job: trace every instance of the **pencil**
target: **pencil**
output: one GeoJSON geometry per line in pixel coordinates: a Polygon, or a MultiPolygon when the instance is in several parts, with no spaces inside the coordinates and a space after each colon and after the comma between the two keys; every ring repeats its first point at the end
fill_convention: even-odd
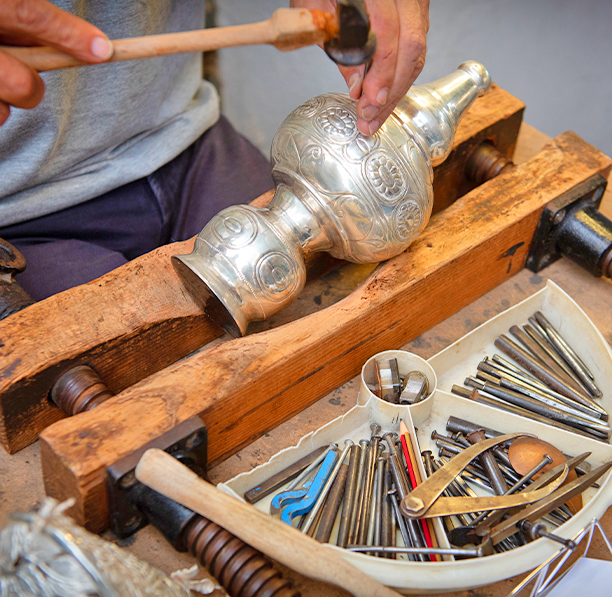
{"type": "MultiPolygon", "coordinates": [[[[409,475],[413,488],[421,484],[423,480],[419,469],[417,465],[416,457],[416,453],[407,427],[403,420],[400,420],[400,438],[406,461],[409,475]]],[[[421,523],[423,530],[426,543],[428,547],[438,547],[438,543],[432,519],[421,519],[421,523]]],[[[441,556],[434,554],[430,554],[430,561],[442,561],[441,556]]]]}

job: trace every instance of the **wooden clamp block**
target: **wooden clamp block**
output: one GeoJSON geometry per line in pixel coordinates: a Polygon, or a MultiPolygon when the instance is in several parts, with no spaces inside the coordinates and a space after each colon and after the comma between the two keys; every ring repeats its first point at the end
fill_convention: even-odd
{"type": "Polygon", "coordinates": [[[346,298],[329,307],[277,328],[208,347],[131,387],[90,412],[55,423],[41,434],[41,455],[46,492],[59,499],[76,498],[73,515],[90,529],[99,532],[108,525],[108,513],[104,482],[107,466],[183,421],[198,414],[209,429],[209,463],[219,462],[357,374],[365,361],[379,351],[398,348],[509,278],[524,266],[529,246],[544,207],[551,201],[597,175],[608,175],[612,160],[570,132],[557,137],[536,156],[507,173],[480,186],[434,216],[426,229],[406,252],[378,266],[366,282],[346,298]]]}
{"type": "MultiPolygon", "coordinates": [[[[94,368],[112,392],[120,392],[201,347],[222,334],[222,330],[210,322],[184,289],[170,262],[171,255],[189,253],[194,245],[192,240],[165,246],[139,258],[92,282],[53,296],[9,317],[0,323],[0,444],[12,454],[36,440],[41,430],[65,416],[48,399],[51,388],[61,374],[77,365],[86,364],[94,368]]],[[[503,154],[512,156],[524,108],[524,103],[494,85],[492,90],[477,101],[466,115],[457,132],[453,151],[447,160],[435,170],[435,210],[452,203],[460,192],[464,192],[471,186],[464,174],[465,164],[472,151],[485,139],[491,140],[503,154]]],[[[332,258],[319,254],[310,264],[309,274],[332,258]]],[[[261,207],[269,202],[274,193],[269,192],[252,203],[261,207]]]]}

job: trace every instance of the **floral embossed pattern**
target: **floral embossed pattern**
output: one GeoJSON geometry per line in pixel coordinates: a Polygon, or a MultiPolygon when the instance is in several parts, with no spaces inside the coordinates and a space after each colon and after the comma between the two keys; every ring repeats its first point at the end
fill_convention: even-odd
{"type": "Polygon", "coordinates": [[[405,187],[404,177],[395,163],[388,157],[382,154],[378,154],[369,160],[366,167],[367,176],[378,193],[385,199],[393,202],[401,197],[405,187]]]}
{"type": "Polygon", "coordinates": [[[347,139],[352,137],[356,132],[356,125],[355,116],[345,108],[338,106],[331,106],[321,113],[318,119],[321,127],[330,136],[340,139],[347,139]]]}
{"type": "Polygon", "coordinates": [[[395,230],[399,237],[405,240],[409,238],[417,232],[422,220],[422,216],[421,211],[416,203],[411,201],[400,204],[395,213],[395,230]]]}
{"type": "Polygon", "coordinates": [[[324,105],[325,99],[321,96],[317,96],[307,101],[293,111],[287,120],[296,117],[305,117],[309,118],[315,115],[318,110],[324,105]]]}

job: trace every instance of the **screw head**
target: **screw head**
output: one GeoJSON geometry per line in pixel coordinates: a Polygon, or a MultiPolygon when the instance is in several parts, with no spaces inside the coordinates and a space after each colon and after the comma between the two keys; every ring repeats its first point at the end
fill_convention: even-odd
{"type": "Polygon", "coordinates": [[[560,224],[563,220],[565,216],[565,210],[563,209],[559,211],[558,211],[553,218],[553,224],[556,225],[560,224]]]}

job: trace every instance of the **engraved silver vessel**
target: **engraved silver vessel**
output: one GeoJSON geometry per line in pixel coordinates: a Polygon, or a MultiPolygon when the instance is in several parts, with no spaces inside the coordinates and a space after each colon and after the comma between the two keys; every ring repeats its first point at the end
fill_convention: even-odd
{"type": "Polygon", "coordinates": [[[404,251],[426,225],[430,217],[433,203],[433,167],[444,161],[452,148],[454,133],[461,119],[474,100],[490,88],[491,78],[482,64],[471,61],[460,65],[457,71],[431,84],[413,86],[378,132],[369,138],[359,133],[356,124],[355,103],[347,94],[329,93],[311,99],[292,112],[281,125],[274,138],[271,153],[276,193],[268,208],[262,209],[241,205],[226,208],[214,217],[197,237],[192,254],[172,256],[173,264],[188,290],[212,318],[234,336],[244,335],[249,322],[264,319],[282,309],[298,296],[305,283],[304,253],[326,251],[337,258],[360,263],[372,263],[388,259],[404,251]]]}

